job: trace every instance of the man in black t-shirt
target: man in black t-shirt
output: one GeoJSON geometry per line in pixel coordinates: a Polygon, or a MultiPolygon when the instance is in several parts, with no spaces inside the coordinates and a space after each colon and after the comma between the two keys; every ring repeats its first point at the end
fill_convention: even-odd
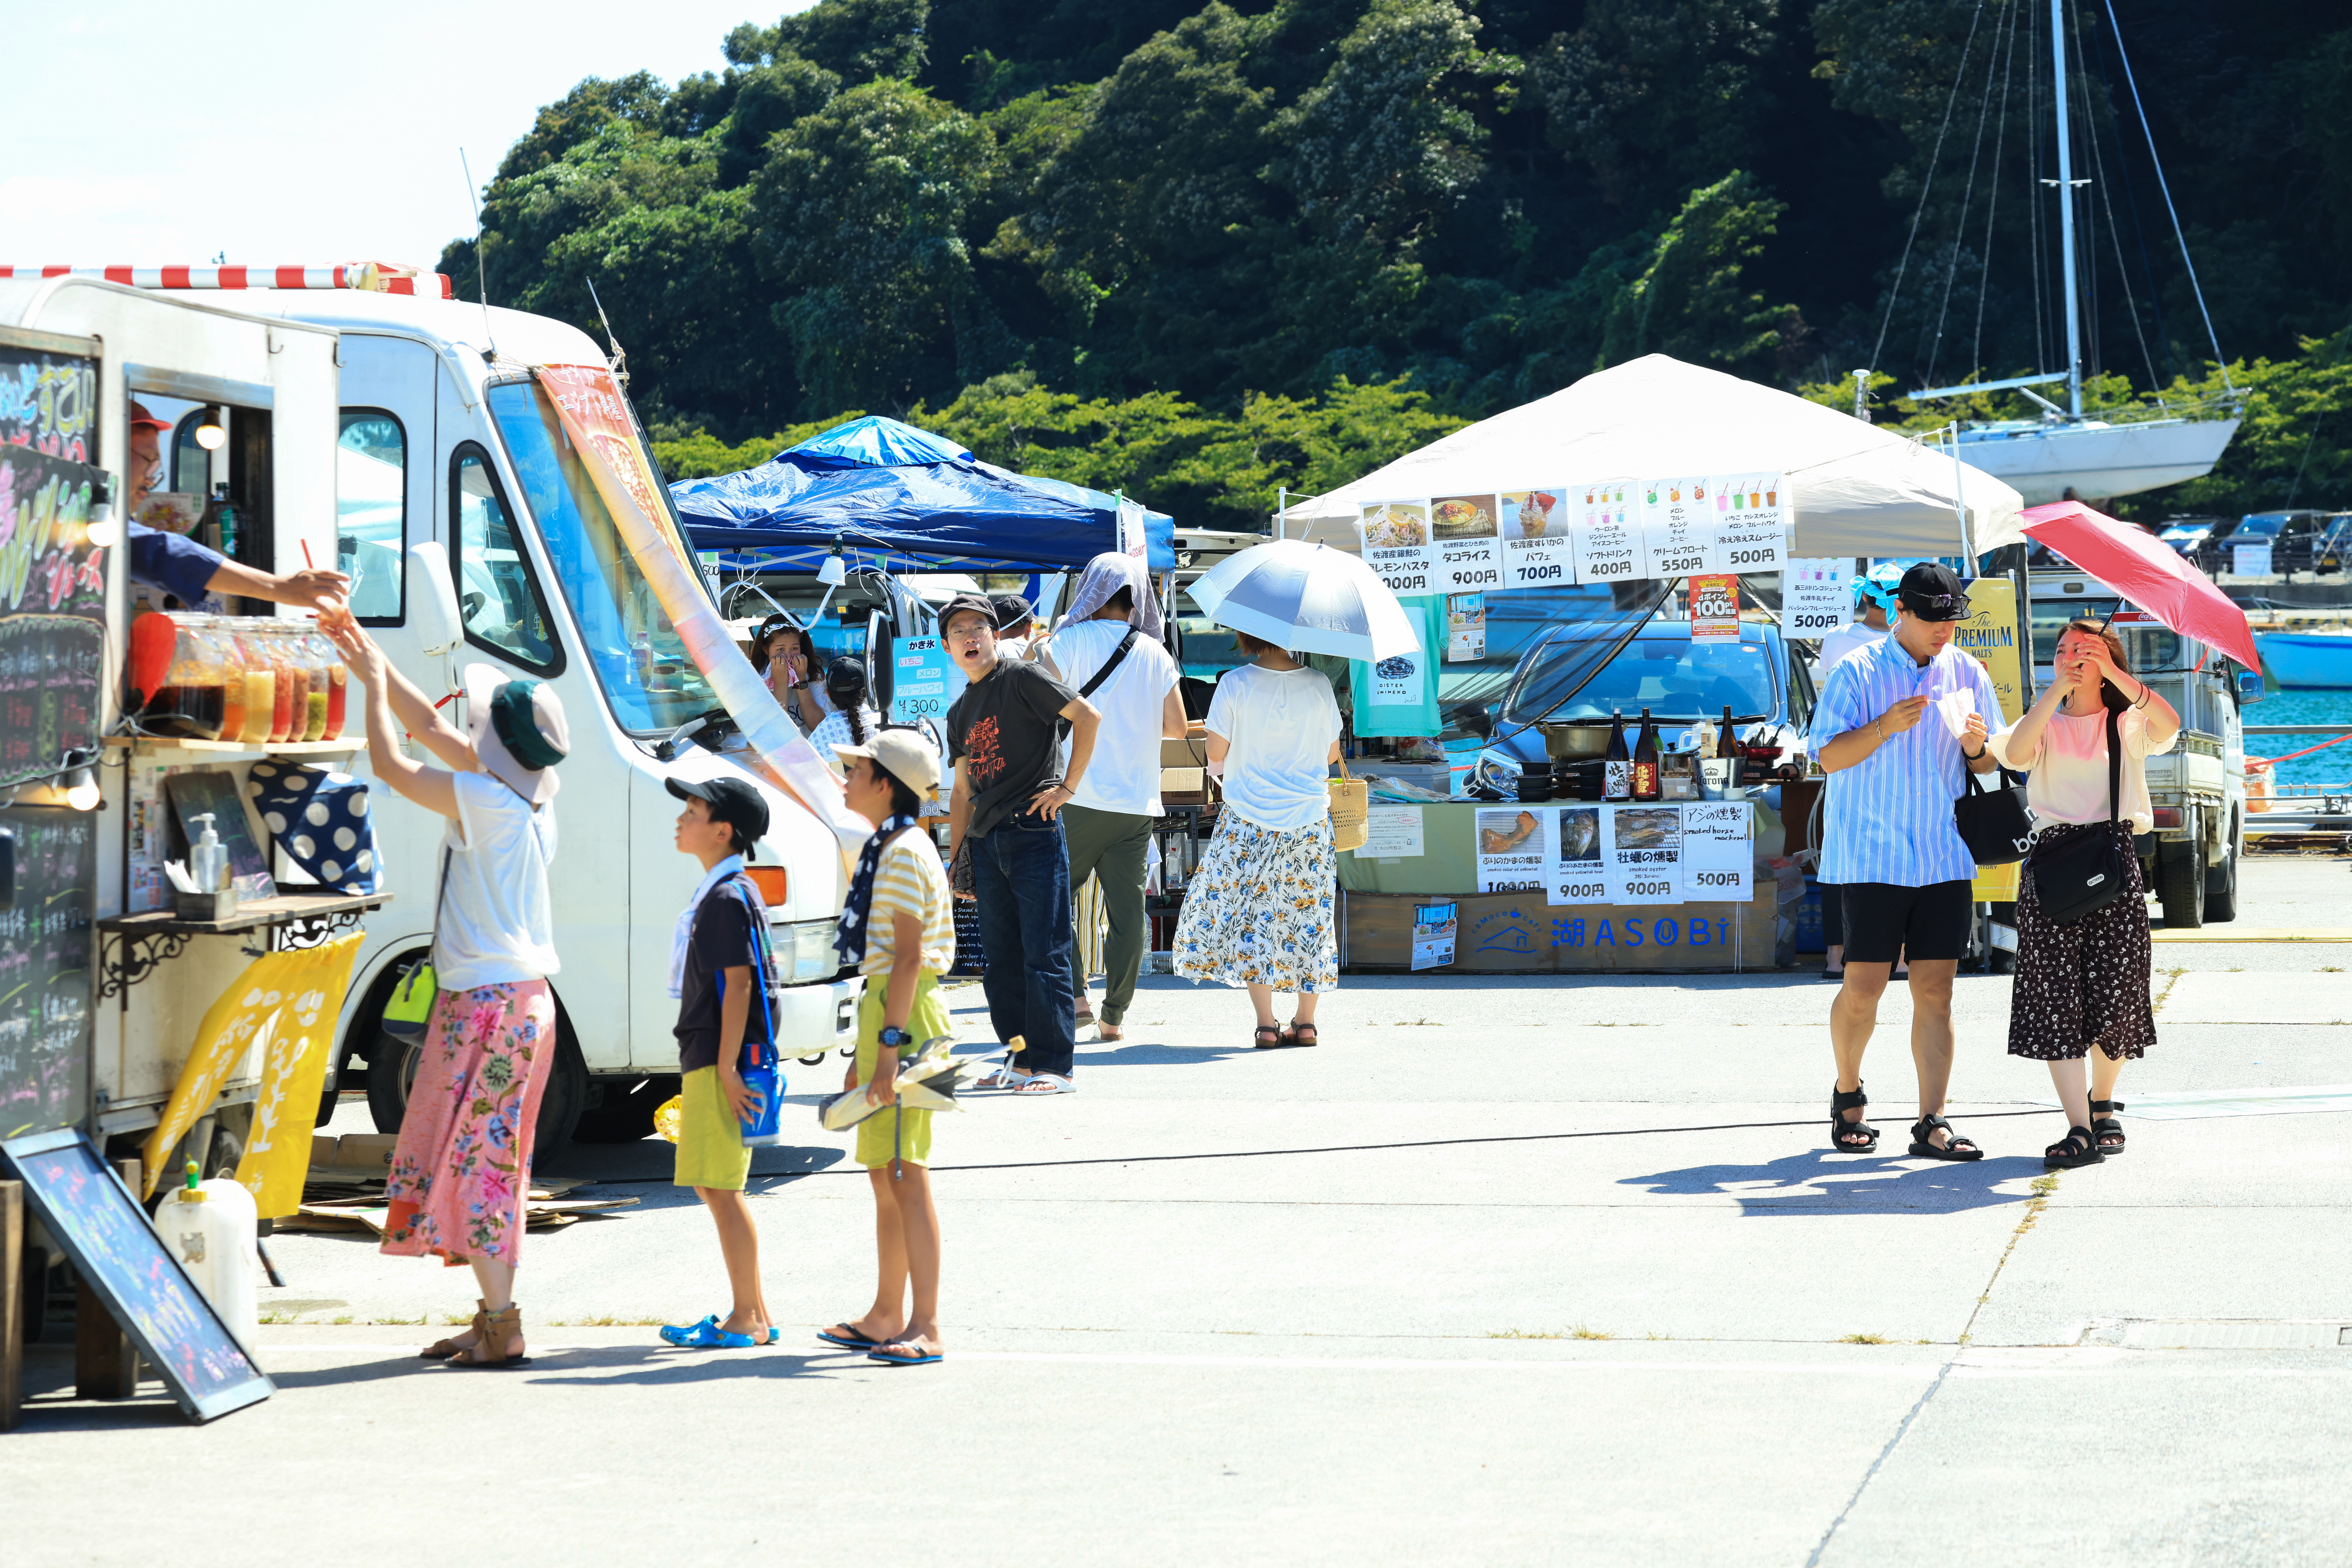
{"type": "Polygon", "coordinates": [[[1099,717],[1096,709],[1035,665],[997,658],[994,605],[978,595],[961,595],[945,605],[940,620],[942,639],[970,684],[949,713],[949,749],[955,770],[950,826],[955,849],[969,847],[985,960],[983,985],[998,1039],[1021,1046],[997,1081],[1024,1093],[1070,1091],[1075,1040],[1073,931],[1066,848],[1059,815],[1091,757],[1099,717]],[[1071,724],[1071,751],[1065,777],[1057,721],[1071,724]]]}

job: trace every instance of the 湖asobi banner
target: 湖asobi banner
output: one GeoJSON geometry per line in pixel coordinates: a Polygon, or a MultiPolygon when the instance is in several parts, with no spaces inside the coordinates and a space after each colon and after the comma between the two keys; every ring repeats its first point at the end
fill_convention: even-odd
{"type": "Polygon", "coordinates": [[[872,826],[847,808],[831,771],[791,721],[730,635],[695,572],[691,556],[675,528],[622,395],[609,370],[601,366],[540,366],[537,374],[557,409],[564,429],[659,605],[677,629],[688,654],[739,727],[769,780],[798,800],[835,833],[845,858],[860,849],[872,826]]]}
{"type": "Polygon", "coordinates": [[[1360,504],[1357,525],[1363,559],[1398,594],[1511,591],[1531,587],[1679,578],[1703,574],[1778,573],[1786,560],[1790,508],[1785,476],[1776,472],[1606,479],[1430,497],[1402,497],[1360,504]]]}

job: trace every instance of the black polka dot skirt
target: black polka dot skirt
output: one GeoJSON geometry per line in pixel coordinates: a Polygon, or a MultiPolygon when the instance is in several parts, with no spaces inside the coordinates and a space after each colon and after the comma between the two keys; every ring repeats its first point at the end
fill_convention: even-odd
{"type": "Polygon", "coordinates": [[[2144,887],[2127,822],[2046,826],[2038,834],[2021,871],[2017,920],[2019,940],[2008,1050],[2012,1056],[2045,1060],[2080,1059],[2095,1043],[2109,1057],[2140,1058],[2156,1038],[2150,999],[2151,945],[2144,887]],[[2129,870],[2125,893],[2072,925],[2058,926],[2042,912],[2033,877],[2034,858],[2045,848],[2084,835],[2106,833],[2119,837],[2129,870]]]}

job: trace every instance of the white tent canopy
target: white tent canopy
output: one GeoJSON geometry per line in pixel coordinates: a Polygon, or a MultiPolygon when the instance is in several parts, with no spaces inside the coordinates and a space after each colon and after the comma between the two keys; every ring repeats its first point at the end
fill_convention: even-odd
{"type": "Polygon", "coordinates": [[[1974,548],[1980,553],[2022,541],[2020,495],[2003,481],[1952,459],[1950,454],[1786,393],[1654,353],[1590,375],[1564,390],[1465,427],[1338,489],[1288,507],[1286,534],[1354,551],[1357,506],[1363,501],[1480,493],[1504,489],[1685,475],[1783,472],[1793,506],[1796,556],[1945,556],[1962,552],[1953,494],[1957,484],[1967,503],[1974,548]]]}

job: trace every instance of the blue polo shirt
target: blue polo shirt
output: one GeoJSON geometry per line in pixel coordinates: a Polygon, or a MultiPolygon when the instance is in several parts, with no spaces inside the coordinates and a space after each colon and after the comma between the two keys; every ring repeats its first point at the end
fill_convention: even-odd
{"type": "MultiPolygon", "coordinates": [[[[1828,775],[1820,877],[1825,884],[1885,883],[1915,888],[1973,878],[1976,867],[1955,826],[1953,803],[1966,789],[1967,763],[1941,716],[1930,709],[1911,730],[1892,734],[1865,761],[1828,775]]],[[[2002,722],[1998,693],[1982,664],[1953,644],[1923,667],[1890,635],[1833,665],[1813,717],[1808,744],[1814,756],[1840,734],[1867,727],[1899,700],[1922,694],[1932,700],[1952,691],[1970,690],[1990,731],[2002,722]]]]}
{"type": "Polygon", "coordinates": [[[132,522],[126,525],[126,545],[131,579],[178,597],[184,605],[194,605],[207,595],[209,582],[226,558],[202,543],[180,534],[132,522]]]}

